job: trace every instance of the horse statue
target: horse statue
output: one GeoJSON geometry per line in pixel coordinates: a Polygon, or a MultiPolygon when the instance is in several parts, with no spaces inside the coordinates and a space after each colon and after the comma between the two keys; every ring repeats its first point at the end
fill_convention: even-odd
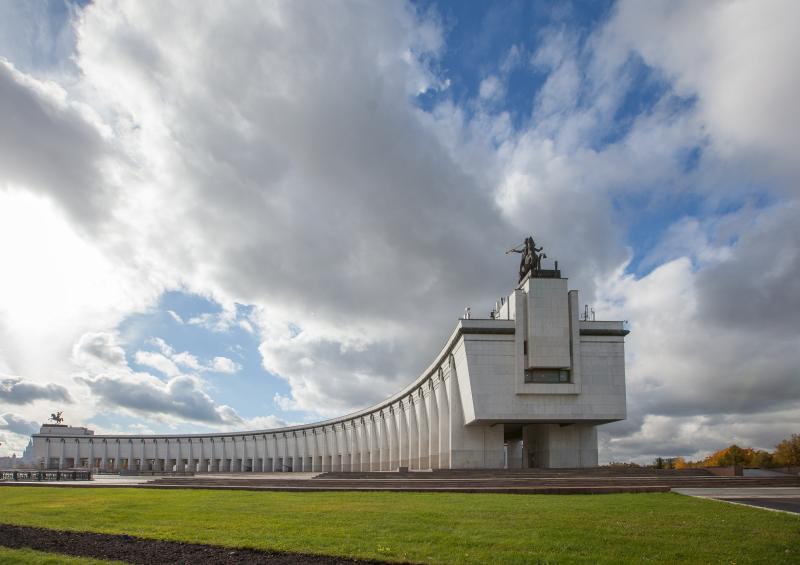
{"type": "Polygon", "coordinates": [[[512,253],[519,253],[522,255],[519,270],[519,282],[522,282],[526,275],[532,271],[537,271],[541,269],[541,260],[548,257],[543,252],[543,247],[537,248],[532,236],[528,236],[523,243],[507,251],[506,254],[512,253]]]}

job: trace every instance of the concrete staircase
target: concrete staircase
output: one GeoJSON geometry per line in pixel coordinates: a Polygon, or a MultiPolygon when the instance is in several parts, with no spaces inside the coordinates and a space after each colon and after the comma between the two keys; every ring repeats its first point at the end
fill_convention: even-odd
{"type": "Polygon", "coordinates": [[[579,470],[478,471],[444,471],[397,473],[323,473],[311,479],[284,479],[274,476],[250,477],[239,475],[227,477],[167,477],[150,481],[146,485],[154,487],[292,491],[370,491],[504,493],[537,494],[589,494],[631,492],[667,492],[673,488],[742,488],[765,487],[800,487],[800,477],[726,477],[714,476],[701,470],[685,470],[666,472],[649,470],[620,473],[603,469],[579,470]]]}

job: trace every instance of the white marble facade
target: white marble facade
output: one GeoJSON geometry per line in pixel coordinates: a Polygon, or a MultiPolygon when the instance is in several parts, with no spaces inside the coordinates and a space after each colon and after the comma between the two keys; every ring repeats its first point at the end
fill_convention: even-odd
{"type": "Polygon", "coordinates": [[[161,472],[388,471],[407,466],[411,470],[474,468],[589,467],[597,465],[597,425],[626,418],[624,337],[627,333],[622,322],[579,321],[578,291],[568,291],[567,280],[552,271],[550,276],[527,278],[499,306],[494,319],[461,319],[445,345],[432,364],[407,388],[374,406],[346,416],[312,424],[276,429],[229,433],[188,435],[97,435],[85,428],[45,425],[33,436],[34,458],[40,465],[51,468],[87,467],[107,471],[148,471],[161,472]]]}

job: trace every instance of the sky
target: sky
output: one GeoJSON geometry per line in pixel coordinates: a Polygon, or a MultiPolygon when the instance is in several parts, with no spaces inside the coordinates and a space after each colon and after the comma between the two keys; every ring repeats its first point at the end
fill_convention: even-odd
{"type": "Polygon", "coordinates": [[[0,455],[19,454],[49,413],[62,409],[67,422],[103,433],[192,432],[257,429],[317,420],[369,406],[407,385],[427,366],[466,308],[485,313],[516,284],[516,259],[503,253],[532,233],[600,319],[627,320],[628,419],[600,428],[600,461],[649,461],[658,455],[697,458],[732,443],[766,449],[800,429],[800,155],[800,66],[799,3],[790,0],[559,2],[195,2],[141,1],[0,0],[0,455]]]}

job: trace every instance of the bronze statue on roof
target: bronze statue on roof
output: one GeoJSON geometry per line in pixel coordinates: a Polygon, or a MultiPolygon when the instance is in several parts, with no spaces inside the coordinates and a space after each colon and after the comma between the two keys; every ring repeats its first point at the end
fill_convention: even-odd
{"type": "Polygon", "coordinates": [[[539,271],[541,268],[541,260],[548,257],[543,252],[543,247],[537,248],[534,240],[532,236],[528,236],[523,243],[507,251],[506,254],[511,253],[519,253],[522,255],[519,269],[519,282],[522,282],[526,275],[534,271],[539,271]]]}

